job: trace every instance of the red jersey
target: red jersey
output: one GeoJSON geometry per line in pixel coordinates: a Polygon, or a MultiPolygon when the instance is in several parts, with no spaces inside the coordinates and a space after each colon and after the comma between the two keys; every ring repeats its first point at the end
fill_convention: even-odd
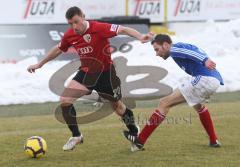
{"type": "Polygon", "coordinates": [[[81,65],[81,69],[85,71],[86,72],[97,72],[109,70],[112,63],[111,57],[110,48],[109,38],[113,37],[117,35],[117,31],[119,26],[114,24],[103,23],[95,21],[87,21],[89,22],[89,26],[84,34],[80,35],[74,32],[73,28],[69,28],[65,33],[59,44],[58,48],[64,52],[66,52],[67,51],[69,47],[74,47],[80,57],[81,65]]]}

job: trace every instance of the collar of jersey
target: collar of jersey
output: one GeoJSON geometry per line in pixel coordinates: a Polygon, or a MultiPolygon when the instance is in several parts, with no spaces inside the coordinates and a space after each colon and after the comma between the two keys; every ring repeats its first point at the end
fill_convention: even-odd
{"type": "Polygon", "coordinates": [[[89,28],[90,26],[90,24],[88,20],[87,23],[87,27],[84,33],[82,34],[85,34],[89,28]]]}

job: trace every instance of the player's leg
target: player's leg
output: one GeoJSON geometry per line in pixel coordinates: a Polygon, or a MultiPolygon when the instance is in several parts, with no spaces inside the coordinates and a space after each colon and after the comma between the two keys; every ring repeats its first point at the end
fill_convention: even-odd
{"type": "Polygon", "coordinates": [[[143,148],[143,146],[147,140],[156,128],[162,123],[166,116],[166,115],[169,111],[170,107],[177,105],[177,104],[185,102],[185,100],[180,91],[178,90],[180,89],[177,89],[173,91],[173,93],[167,96],[160,99],[160,102],[158,107],[153,113],[148,121],[140,133],[137,138],[135,138],[132,136],[126,131],[124,133],[125,137],[129,140],[133,142],[136,146],[135,148],[132,148],[132,151],[136,151],[143,148]]]}
{"type": "Polygon", "coordinates": [[[160,99],[158,108],[156,109],[160,111],[161,111],[162,114],[167,115],[167,112],[168,114],[170,108],[178,104],[182,103],[186,101],[179,89],[174,90],[170,95],[169,95],[160,99]]]}
{"type": "Polygon", "coordinates": [[[210,146],[217,147],[221,146],[220,145],[217,140],[217,137],[214,129],[213,122],[211,118],[210,114],[207,108],[201,104],[207,99],[213,94],[214,94],[220,85],[220,83],[216,78],[204,76],[199,76],[197,77],[193,77],[193,78],[191,82],[192,86],[185,95],[188,100],[187,100],[189,105],[192,106],[198,112],[200,120],[208,135],[210,140],[210,146]]]}
{"type": "Polygon", "coordinates": [[[122,119],[128,129],[131,134],[131,135],[136,136],[138,135],[139,131],[139,127],[136,125],[134,115],[132,111],[133,110],[131,110],[125,106],[125,104],[120,100],[119,100],[115,102],[113,100],[111,103],[113,108],[117,115],[119,115],[122,119]]]}
{"type": "Polygon", "coordinates": [[[78,129],[76,118],[76,113],[73,103],[76,99],[88,93],[89,91],[85,86],[81,84],[74,80],[72,80],[65,89],[61,97],[60,98],[61,106],[63,117],[72,133],[72,135],[73,137],[80,136],[80,133],[78,129]]]}
{"type": "Polygon", "coordinates": [[[110,101],[111,104],[113,109],[122,119],[126,126],[133,135],[137,135],[138,133],[138,128],[135,123],[134,116],[133,112],[128,108],[123,103],[121,100],[122,96],[121,91],[121,82],[119,78],[116,74],[116,72],[114,67],[113,65],[109,71],[107,71],[103,72],[99,78],[96,87],[95,85],[95,90],[97,91],[100,96],[110,101]]]}
{"type": "Polygon", "coordinates": [[[195,110],[196,110],[199,115],[200,120],[209,137],[210,142],[209,145],[209,146],[214,147],[220,147],[221,145],[219,141],[217,140],[217,136],[215,131],[212,119],[209,111],[207,107],[201,104],[196,104],[198,105],[193,106],[195,110]]]}
{"type": "Polygon", "coordinates": [[[74,145],[79,144],[83,142],[83,137],[78,127],[76,117],[76,111],[74,107],[73,103],[76,99],[81,97],[84,95],[88,94],[89,92],[88,88],[87,88],[82,84],[80,84],[77,78],[78,74],[73,78],[75,79],[71,80],[67,87],[65,89],[60,98],[62,113],[64,119],[68,127],[72,133],[72,136],[63,147],[63,150],[71,150],[76,146],[74,145]]]}

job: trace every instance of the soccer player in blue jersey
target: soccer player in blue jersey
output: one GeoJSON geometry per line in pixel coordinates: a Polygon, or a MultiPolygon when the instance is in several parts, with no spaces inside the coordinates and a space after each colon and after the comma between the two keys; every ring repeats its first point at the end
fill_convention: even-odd
{"type": "Polygon", "coordinates": [[[157,34],[153,39],[151,43],[157,55],[165,60],[169,57],[172,57],[179,67],[184,70],[187,74],[191,75],[190,80],[186,80],[175,90],[169,95],[160,99],[160,102],[158,107],[151,116],[148,122],[137,136],[132,134],[128,131],[124,131],[124,135],[128,140],[132,142],[131,150],[134,151],[142,150],[145,143],[148,138],[164,119],[170,108],[180,103],[187,102],[189,106],[193,107],[199,115],[200,120],[208,135],[210,140],[209,145],[211,147],[220,147],[220,143],[217,138],[211,117],[207,107],[202,104],[205,100],[209,98],[213,93],[215,93],[219,86],[224,84],[222,78],[220,74],[216,69],[216,65],[208,56],[205,52],[196,46],[190,44],[184,43],[179,43],[173,44],[171,39],[168,35],[162,34],[157,34]]]}

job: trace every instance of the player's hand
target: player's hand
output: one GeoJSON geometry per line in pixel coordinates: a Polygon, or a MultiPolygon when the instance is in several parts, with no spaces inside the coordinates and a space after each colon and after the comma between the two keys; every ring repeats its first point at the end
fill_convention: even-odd
{"type": "Polygon", "coordinates": [[[143,37],[139,40],[143,43],[145,43],[151,41],[153,39],[154,35],[152,32],[150,32],[142,36],[143,37]]]}
{"type": "Polygon", "coordinates": [[[41,68],[40,64],[36,64],[34,65],[30,65],[27,69],[28,72],[33,73],[36,71],[34,70],[41,68]]]}
{"type": "Polygon", "coordinates": [[[212,70],[216,68],[216,63],[211,60],[212,59],[207,59],[205,63],[205,66],[210,70],[212,70]]]}

